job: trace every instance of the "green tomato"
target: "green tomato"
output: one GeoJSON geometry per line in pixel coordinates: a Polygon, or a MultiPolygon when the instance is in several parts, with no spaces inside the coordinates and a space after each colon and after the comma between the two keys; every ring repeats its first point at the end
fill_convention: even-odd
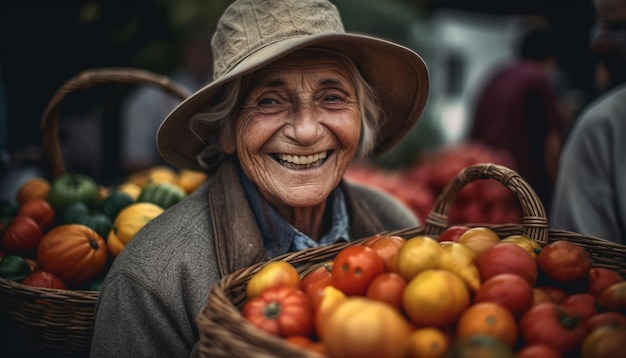
{"type": "Polygon", "coordinates": [[[66,173],[53,180],[51,185],[47,200],[48,200],[55,210],[62,213],[73,203],[79,201],[84,203],[91,208],[97,208],[101,201],[101,198],[98,184],[90,177],[82,174],[66,173]]]}

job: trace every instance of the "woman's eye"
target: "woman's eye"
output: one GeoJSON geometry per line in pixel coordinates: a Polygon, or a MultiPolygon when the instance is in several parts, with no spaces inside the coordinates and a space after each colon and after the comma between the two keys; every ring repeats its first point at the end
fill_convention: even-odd
{"type": "Polygon", "coordinates": [[[259,106],[267,106],[274,105],[278,103],[279,102],[272,98],[263,98],[265,99],[261,99],[258,103],[259,106]]]}

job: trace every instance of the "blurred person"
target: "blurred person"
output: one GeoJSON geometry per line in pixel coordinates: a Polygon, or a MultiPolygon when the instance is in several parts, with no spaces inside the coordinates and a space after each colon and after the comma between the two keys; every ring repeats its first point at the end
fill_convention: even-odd
{"type": "Polygon", "coordinates": [[[526,31],[517,45],[515,59],[502,65],[490,75],[478,96],[474,107],[469,140],[474,140],[494,148],[504,150],[512,155],[517,172],[532,186],[546,207],[550,205],[557,164],[563,135],[566,125],[566,120],[560,106],[552,76],[557,66],[555,50],[556,44],[554,35],[549,29],[535,28],[526,31]]]}
{"type": "Polygon", "coordinates": [[[591,31],[591,49],[606,72],[606,92],[587,105],[580,114],[567,137],[560,160],[553,202],[550,215],[550,223],[552,227],[598,237],[622,244],[626,243],[626,0],[595,0],[594,4],[596,9],[595,23],[591,31]]]}
{"type": "MultiPolygon", "coordinates": [[[[158,127],[166,116],[181,102],[181,98],[176,97],[153,85],[142,85],[130,93],[122,105],[121,112],[121,143],[120,154],[123,172],[129,174],[159,164],[165,164],[159,155],[156,145],[156,135],[158,127]]],[[[212,77],[212,55],[209,36],[202,34],[195,34],[189,38],[184,46],[179,66],[168,76],[175,83],[192,92],[209,83],[212,77]]]]}
{"type": "Polygon", "coordinates": [[[214,81],[193,94],[173,110],[159,127],[156,144],[162,157],[174,167],[203,170],[212,177],[192,194],[151,221],[141,229],[115,259],[105,278],[97,303],[91,357],[173,357],[198,356],[200,336],[196,320],[214,283],[237,270],[292,252],[365,238],[378,233],[415,226],[420,222],[405,204],[386,193],[345,181],[344,174],[354,160],[375,157],[394,147],[410,132],[423,112],[429,91],[429,74],[425,63],[417,53],[401,45],[371,36],[346,33],[336,7],[327,0],[236,0],[220,17],[212,42],[214,58],[214,81]]]}

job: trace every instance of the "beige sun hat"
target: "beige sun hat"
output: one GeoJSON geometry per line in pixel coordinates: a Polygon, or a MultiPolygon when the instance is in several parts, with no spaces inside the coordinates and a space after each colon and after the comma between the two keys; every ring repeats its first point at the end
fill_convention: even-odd
{"type": "Polygon", "coordinates": [[[334,50],[345,54],[353,60],[363,77],[379,96],[384,114],[384,123],[381,124],[373,154],[378,155],[389,149],[403,138],[417,121],[425,106],[429,88],[429,76],[427,66],[419,55],[406,47],[381,39],[365,35],[346,33],[336,7],[326,0],[238,0],[229,6],[219,20],[212,42],[214,58],[214,81],[188,97],[170,113],[161,125],[157,134],[157,146],[162,157],[174,167],[214,171],[219,165],[219,159],[208,163],[208,168],[202,168],[196,157],[207,145],[211,128],[207,126],[192,125],[191,117],[206,108],[224,85],[269,64],[299,49],[310,47],[334,50]]]}

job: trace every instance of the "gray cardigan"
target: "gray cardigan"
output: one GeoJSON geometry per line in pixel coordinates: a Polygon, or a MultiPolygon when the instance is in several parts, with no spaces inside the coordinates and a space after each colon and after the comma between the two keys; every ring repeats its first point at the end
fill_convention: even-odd
{"type": "MultiPolygon", "coordinates": [[[[91,357],[174,357],[197,356],[199,334],[195,319],[205,304],[211,286],[223,276],[266,259],[262,238],[253,213],[247,203],[234,163],[225,162],[211,179],[194,193],[147,224],[133,239],[115,260],[106,278],[96,306],[96,318],[91,353],[91,357]]],[[[388,230],[396,230],[418,225],[417,219],[406,207],[396,200],[375,190],[343,182],[350,219],[352,238],[357,239],[388,230]]]]}

